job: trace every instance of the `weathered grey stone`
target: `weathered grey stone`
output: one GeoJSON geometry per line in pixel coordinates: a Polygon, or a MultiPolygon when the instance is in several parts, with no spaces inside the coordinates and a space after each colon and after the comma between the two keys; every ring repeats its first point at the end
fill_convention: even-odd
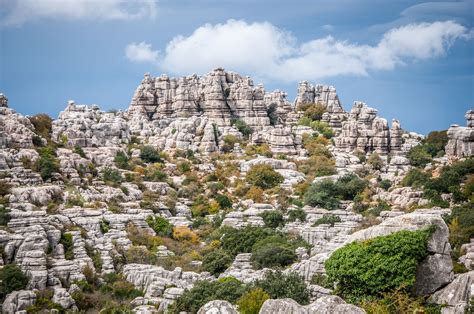
{"type": "Polygon", "coordinates": [[[470,110],[466,112],[465,117],[467,121],[467,127],[461,127],[456,124],[452,125],[448,130],[447,134],[448,138],[448,142],[445,148],[446,154],[450,157],[456,157],[460,158],[465,157],[469,157],[474,155],[474,110],[470,110]]]}
{"type": "Polygon", "coordinates": [[[240,313],[234,308],[234,306],[227,301],[219,300],[214,300],[207,303],[199,309],[198,314],[236,314],[240,313]]]}
{"type": "Polygon", "coordinates": [[[21,290],[19,291],[15,291],[7,295],[2,305],[2,313],[9,314],[14,314],[20,311],[24,311],[29,306],[35,303],[36,299],[36,295],[33,291],[29,290],[21,290]]]}
{"type": "Polygon", "coordinates": [[[457,275],[456,279],[445,287],[440,290],[436,292],[430,297],[429,301],[435,303],[442,305],[446,305],[447,307],[442,308],[441,312],[444,314],[464,314],[467,309],[469,305],[470,300],[474,297],[474,271],[469,272],[457,275]]]}
{"type": "Polygon", "coordinates": [[[362,314],[366,312],[364,310],[353,305],[345,303],[344,300],[337,296],[330,295],[328,296],[323,296],[319,298],[314,302],[306,306],[302,306],[292,299],[272,299],[265,301],[259,313],[260,314],[312,314],[335,313],[341,314],[345,313],[356,314],[362,314]]]}

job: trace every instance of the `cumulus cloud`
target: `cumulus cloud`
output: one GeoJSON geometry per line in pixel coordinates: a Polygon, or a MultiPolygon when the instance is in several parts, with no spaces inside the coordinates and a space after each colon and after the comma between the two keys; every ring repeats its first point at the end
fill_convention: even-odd
{"type": "Polygon", "coordinates": [[[315,80],[327,77],[346,75],[368,75],[369,71],[390,70],[410,62],[430,59],[443,56],[456,40],[470,38],[470,31],[463,26],[453,21],[442,21],[430,23],[410,24],[387,31],[376,45],[364,45],[338,40],[331,36],[300,43],[289,33],[267,22],[257,23],[248,23],[244,21],[230,20],[223,24],[207,24],[197,29],[189,36],[177,36],[168,43],[163,56],[158,62],[160,68],[165,71],[176,74],[205,73],[213,68],[221,66],[229,69],[251,74],[268,80],[295,81],[303,78],[315,80]]]}
{"type": "Polygon", "coordinates": [[[3,18],[3,25],[8,26],[17,26],[27,22],[43,18],[58,19],[69,19],[76,20],[85,19],[92,20],[96,19],[107,20],[125,20],[156,16],[156,7],[155,0],[131,0],[127,1],[119,0],[14,0],[6,6],[7,15],[3,18]]]}
{"type": "Polygon", "coordinates": [[[132,43],[126,46],[125,53],[126,57],[131,61],[136,62],[148,62],[155,63],[158,61],[159,53],[160,52],[152,50],[151,45],[144,42],[137,43],[132,43]]]}

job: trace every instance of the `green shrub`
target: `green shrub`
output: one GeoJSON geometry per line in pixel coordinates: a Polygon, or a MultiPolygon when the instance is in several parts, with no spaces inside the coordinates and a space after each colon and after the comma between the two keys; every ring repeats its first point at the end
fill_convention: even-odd
{"type": "Polygon", "coordinates": [[[220,194],[218,194],[214,197],[218,204],[219,204],[220,208],[224,209],[228,208],[232,208],[232,204],[233,204],[229,197],[226,195],[220,194]]]}
{"type": "Polygon", "coordinates": [[[131,168],[129,163],[129,159],[127,155],[123,152],[122,151],[118,151],[115,156],[114,159],[115,164],[118,168],[128,170],[131,168]]]}
{"type": "Polygon", "coordinates": [[[56,153],[53,147],[48,146],[43,148],[38,149],[39,154],[39,158],[36,163],[35,168],[40,174],[43,180],[46,181],[52,178],[54,173],[59,172],[59,162],[56,157],[56,153]]]}
{"type": "Polygon", "coordinates": [[[239,313],[246,314],[258,314],[263,304],[266,300],[270,299],[270,296],[263,289],[259,288],[255,288],[250,290],[242,295],[237,302],[239,313]]]}
{"type": "Polygon", "coordinates": [[[329,282],[337,284],[337,292],[346,297],[361,298],[369,296],[377,296],[381,293],[391,291],[403,286],[408,289],[415,283],[416,270],[419,263],[428,255],[427,248],[427,241],[432,232],[432,228],[415,231],[400,231],[386,236],[382,236],[360,242],[356,241],[336,250],[325,263],[325,267],[329,282]]]}
{"type": "Polygon", "coordinates": [[[387,191],[392,186],[392,182],[390,180],[386,179],[385,179],[379,182],[380,189],[381,188],[387,191]]]}
{"type": "Polygon", "coordinates": [[[143,292],[135,288],[133,284],[129,282],[124,279],[122,279],[115,281],[112,285],[112,291],[113,295],[119,299],[129,299],[131,300],[136,298],[137,297],[143,296],[143,292]]]}
{"type": "Polygon", "coordinates": [[[361,179],[355,174],[347,174],[337,180],[336,185],[337,185],[338,193],[343,200],[353,200],[355,196],[363,191],[367,185],[367,182],[361,179]]]}
{"type": "Polygon", "coordinates": [[[315,206],[319,206],[326,209],[331,210],[338,208],[339,204],[338,192],[339,192],[337,185],[329,179],[324,179],[324,180],[311,184],[307,190],[304,195],[304,201],[306,205],[315,206]]]}
{"type": "Polygon", "coordinates": [[[303,116],[309,118],[311,121],[320,120],[322,119],[322,115],[326,112],[326,107],[324,104],[318,103],[311,103],[313,104],[308,104],[300,105],[298,109],[302,111],[304,111],[303,116]]]}
{"type": "Polygon", "coordinates": [[[99,226],[102,234],[103,234],[107,233],[110,229],[110,223],[107,221],[103,219],[99,222],[99,226]]]}
{"type": "Polygon", "coordinates": [[[225,153],[228,153],[232,151],[233,149],[235,144],[240,142],[240,141],[235,135],[227,134],[229,135],[225,135],[223,139],[224,144],[221,146],[221,150],[225,153]]]}
{"type": "Polygon", "coordinates": [[[75,145],[73,150],[74,152],[75,153],[82,157],[82,158],[86,158],[86,155],[84,151],[81,146],[77,145],[75,145]]]}
{"type": "Polygon", "coordinates": [[[184,161],[177,164],[177,168],[180,173],[183,174],[187,173],[191,171],[191,164],[189,162],[185,161],[184,161]]]}
{"type": "Polygon", "coordinates": [[[38,114],[31,117],[29,117],[30,122],[32,123],[35,129],[35,133],[47,139],[50,139],[52,131],[52,118],[46,114],[38,114]]]}
{"type": "Polygon", "coordinates": [[[246,175],[246,181],[252,185],[265,189],[273,188],[283,182],[284,180],[283,176],[274,170],[270,165],[264,164],[258,164],[252,166],[249,170],[246,175]]]}
{"type": "Polygon", "coordinates": [[[280,227],[284,225],[284,219],[282,213],[278,211],[274,210],[272,211],[264,211],[264,212],[260,214],[266,226],[271,228],[275,228],[280,227]]]}
{"type": "Polygon", "coordinates": [[[330,226],[334,226],[335,223],[340,222],[341,222],[341,218],[339,216],[328,214],[324,214],[323,217],[322,217],[315,221],[316,222],[312,225],[315,226],[317,226],[323,224],[329,224],[330,226]]]}
{"type": "Polygon", "coordinates": [[[431,162],[432,158],[432,156],[427,152],[426,151],[422,145],[418,145],[414,147],[410,149],[411,150],[407,153],[407,157],[409,160],[411,165],[417,167],[424,167],[429,163],[431,162]]]}
{"type": "Polygon", "coordinates": [[[123,178],[119,171],[118,170],[107,167],[108,168],[104,168],[102,172],[102,178],[106,184],[112,185],[114,186],[119,185],[122,181],[123,183],[123,178]]]}
{"type": "Polygon", "coordinates": [[[309,291],[305,283],[304,279],[295,273],[291,273],[285,274],[280,271],[269,271],[265,273],[264,279],[255,280],[254,286],[262,289],[269,294],[272,299],[291,298],[297,302],[304,305],[309,303],[309,291]]]}
{"type": "Polygon", "coordinates": [[[157,235],[161,236],[170,237],[172,233],[173,227],[173,225],[166,219],[162,217],[158,216],[148,216],[146,219],[147,224],[155,231],[157,235]]]}
{"type": "Polygon", "coordinates": [[[145,146],[141,148],[140,153],[140,157],[144,162],[149,163],[154,163],[161,162],[162,160],[159,153],[156,149],[151,146],[145,146]]]}
{"type": "Polygon", "coordinates": [[[413,168],[408,172],[402,180],[401,183],[404,186],[408,186],[416,188],[420,188],[424,186],[427,182],[429,182],[431,176],[427,173],[419,169],[415,168],[413,168]]]}
{"type": "Polygon", "coordinates": [[[444,155],[445,151],[445,147],[448,141],[447,132],[446,130],[442,131],[434,131],[430,132],[425,140],[423,145],[426,152],[430,154],[433,157],[440,157],[444,155]]]}
{"type": "Polygon", "coordinates": [[[368,159],[367,163],[374,169],[377,170],[381,170],[384,165],[384,163],[382,159],[378,153],[377,152],[373,152],[368,159]]]}
{"type": "Polygon", "coordinates": [[[171,308],[171,312],[179,312],[184,311],[193,313],[197,313],[200,308],[208,302],[212,300],[225,300],[231,303],[235,303],[246,291],[247,287],[235,278],[224,278],[217,281],[209,282],[211,281],[199,281],[195,283],[192,289],[186,291],[179,297],[171,308]]]}
{"type": "Polygon", "coordinates": [[[211,252],[204,256],[202,266],[203,271],[207,271],[216,276],[225,271],[231,264],[233,260],[231,256],[223,250],[219,249],[211,252]]]}
{"type": "Polygon", "coordinates": [[[305,211],[302,209],[295,209],[297,210],[292,210],[288,211],[288,217],[287,221],[292,222],[298,220],[301,222],[305,222],[306,220],[307,215],[305,211]]]}
{"type": "Polygon", "coordinates": [[[240,253],[250,253],[254,244],[258,241],[265,238],[276,234],[272,229],[247,226],[247,227],[240,229],[231,228],[227,227],[222,229],[223,235],[221,239],[222,248],[233,256],[234,256],[240,253]]]}
{"type": "Polygon", "coordinates": [[[28,313],[41,313],[48,312],[49,314],[49,310],[54,310],[52,309],[58,310],[59,314],[60,313],[64,312],[64,308],[59,304],[53,302],[52,300],[54,293],[55,292],[51,289],[47,289],[39,291],[35,291],[36,297],[35,303],[31,305],[26,309],[28,313]]]}
{"type": "Polygon", "coordinates": [[[28,283],[28,278],[22,271],[20,267],[15,264],[6,264],[0,271],[0,299],[3,300],[6,295],[14,291],[21,290],[25,289],[28,283]]]}
{"type": "Polygon", "coordinates": [[[252,128],[245,123],[245,121],[238,119],[236,119],[231,121],[231,124],[237,128],[242,134],[244,137],[244,138],[248,139],[249,137],[253,132],[252,128]]]}
{"type": "Polygon", "coordinates": [[[336,174],[335,161],[325,156],[314,155],[307,159],[298,163],[298,170],[306,175],[311,178],[316,177],[326,176],[336,174]]]}
{"type": "Polygon", "coordinates": [[[297,257],[293,248],[290,243],[279,237],[269,237],[254,244],[252,251],[252,255],[251,259],[254,266],[259,269],[267,267],[267,268],[278,267],[283,267],[291,264],[295,261],[297,257]]]}
{"type": "Polygon", "coordinates": [[[64,251],[65,259],[69,260],[73,260],[74,259],[73,244],[73,238],[71,234],[69,233],[62,233],[61,235],[60,242],[63,246],[64,247],[64,251]]]}

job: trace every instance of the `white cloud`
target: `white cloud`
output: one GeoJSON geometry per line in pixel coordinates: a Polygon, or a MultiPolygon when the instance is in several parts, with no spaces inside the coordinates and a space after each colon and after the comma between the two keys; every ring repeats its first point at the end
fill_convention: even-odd
{"type": "Polygon", "coordinates": [[[124,20],[148,17],[152,18],[156,16],[156,0],[131,0],[127,1],[119,0],[13,0],[6,8],[8,12],[1,24],[8,26],[17,26],[35,20],[43,18],[58,19],[67,19],[78,20],[82,19],[93,20],[97,19],[106,20],[124,20]]]}
{"type": "Polygon", "coordinates": [[[197,29],[189,36],[177,36],[167,44],[164,55],[158,62],[160,69],[175,74],[206,73],[211,69],[220,66],[224,68],[254,75],[268,80],[295,81],[302,79],[315,80],[327,77],[346,75],[366,75],[373,70],[391,70],[400,65],[415,61],[436,58],[444,55],[457,39],[469,39],[471,33],[464,26],[452,21],[412,24],[392,29],[385,33],[377,45],[361,45],[335,39],[331,36],[300,43],[289,33],[267,22],[250,24],[243,21],[228,20],[225,24],[207,24],[197,29]]]}
{"type": "Polygon", "coordinates": [[[152,50],[151,45],[143,42],[137,44],[135,43],[128,44],[125,50],[125,54],[127,58],[131,61],[136,62],[148,62],[155,63],[158,61],[159,53],[160,52],[152,50]]]}

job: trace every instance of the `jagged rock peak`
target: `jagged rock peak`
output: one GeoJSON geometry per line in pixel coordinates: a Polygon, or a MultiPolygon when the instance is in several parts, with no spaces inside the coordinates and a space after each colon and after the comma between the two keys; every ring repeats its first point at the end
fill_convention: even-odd
{"type": "Polygon", "coordinates": [[[2,93],[0,93],[0,107],[8,107],[8,98],[2,93]]]}
{"type": "Polygon", "coordinates": [[[445,149],[446,153],[449,157],[455,157],[460,158],[465,157],[469,157],[474,155],[474,110],[468,110],[465,115],[467,122],[467,127],[462,127],[456,124],[451,125],[447,133],[448,138],[448,142],[445,149]]]}
{"type": "Polygon", "coordinates": [[[270,125],[270,121],[267,111],[271,105],[277,106],[279,112],[291,110],[291,105],[286,99],[286,94],[276,91],[266,95],[263,85],[254,86],[253,82],[248,76],[244,77],[234,72],[227,72],[220,68],[216,68],[206,75],[202,76],[193,75],[179,78],[171,78],[166,75],[154,77],[147,73],[135,92],[130,105],[129,113],[147,115],[150,120],[196,116],[205,116],[219,126],[229,126],[233,118],[243,119],[248,125],[255,127],[262,127],[270,125]]]}
{"type": "Polygon", "coordinates": [[[336,148],[346,151],[351,151],[358,150],[364,152],[370,152],[374,151],[378,153],[385,154],[390,152],[395,153],[401,150],[401,141],[402,132],[399,121],[394,119],[392,122],[392,130],[389,130],[388,124],[386,119],[377,116],[377,110],[368,106],[364,103],[360,101],[356,101],[348,115],[347,120],[342,122],[342,126],[341,133],[335,139],[335,144],[336,148]]]}

